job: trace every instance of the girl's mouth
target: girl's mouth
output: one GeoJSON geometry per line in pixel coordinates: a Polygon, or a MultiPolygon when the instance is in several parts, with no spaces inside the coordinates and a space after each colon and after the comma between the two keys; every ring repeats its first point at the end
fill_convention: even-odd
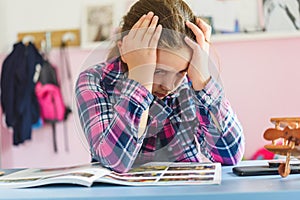
{"type": "Polygon", "coordinates": [[[168,95],[166,94],[155,92],[154,92],[154,95],[161,99],[165,97],[166,96],[168,95]]]}

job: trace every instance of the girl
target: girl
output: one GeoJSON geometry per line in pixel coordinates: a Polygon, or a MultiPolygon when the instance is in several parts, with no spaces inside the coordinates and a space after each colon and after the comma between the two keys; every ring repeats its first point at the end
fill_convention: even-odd
{"type": "Polygon", "coordinates": [[[244,138],[240,124],[228,101],[225,97],[222,89],[209,72],[208,65],[209,42],[211,34],[211,27],[202,20],[196,17],[186,3],[181,0],[138,0],[123,19],[120,37],[115,47],[111,50],[107,62],[98,65],[86,70],[80,74],[76,87],[76,98],[81,124],[90,146],[92,158],[98,161],[104,166],[118,172],[126,172],[135,166],[152,161],[185,162],[202,162],[207,159],[227,165],[233,165],[240,161],[244,152],[244,138]]]}

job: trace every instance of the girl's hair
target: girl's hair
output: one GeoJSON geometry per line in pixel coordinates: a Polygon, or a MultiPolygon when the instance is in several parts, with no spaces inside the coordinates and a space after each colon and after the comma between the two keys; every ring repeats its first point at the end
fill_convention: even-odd
{"type": "MultiPolygon", "coordinates": [[[[161,36],[158,44],[158,48],[177,49],[182,48],[185,44],[183,39],[184,35],[189,37],[195,41],[195,35],[185,24],[187,20],[196,23],[196,17],[193,13],[189,6],[182,0],[139,0],[132,6],[127,14],[123,18],[120,29],[120,33],[121,39],[128,33],[136,22],[140,19],[142,15],[146,14],[151,11],[160,18],[159,19],[158,24],[161,24],[163,28],[161,36]]],[[[113,47],[108,56],[108,59],[111,59],[120,55],[117,44],[115,47],[113,47]]]]}

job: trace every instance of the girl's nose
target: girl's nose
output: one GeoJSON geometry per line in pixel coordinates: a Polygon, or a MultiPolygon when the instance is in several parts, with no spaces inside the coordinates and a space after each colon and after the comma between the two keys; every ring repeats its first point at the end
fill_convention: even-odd
{"type": "Polygon", "coordinates": [[[167,91],[171,91],[171,88],[163,84],[160,85],[160,86],[162,90],[167,91]]]}
{"type": "Polygon", "coordinates": [[[168,91],[172,91],[174,87],[174,80],[170,77],[165,77],[164,81],[160,84],[162,85],[160,85],[163,90],[168,91]]]}

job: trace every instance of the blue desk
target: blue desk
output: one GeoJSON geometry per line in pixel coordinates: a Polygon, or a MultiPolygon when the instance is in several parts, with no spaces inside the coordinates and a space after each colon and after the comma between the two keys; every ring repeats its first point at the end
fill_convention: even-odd
{"type": "MultiPolygon", "coordinates": [[[[232,173],[232,167],[222,167],[222,183],[219,185],[183,186],[162,186],[141,187],[121,186],[98,184],[94,185],[90,188],[80,186],[66,185],[60,185],[44,186],[35,188],[21,189],[0,189],[0,199],[28,199],[32,200],[37,199],[105,199],[115,200],[124,199],[133,200],[137,199],[148,200],[161,200],[170,199],[174,200],[178,199],[191,200],[199,199],[204,200],[216,199],[229,200],[261,200],[259,199],[285,200],[300,199],[300,174],[294,175],[290,175],[286,178],[282,178],[278,175],[249,177],[238,177],[232,173]]],[[[252,165],[267,164],[267,161],[243,161],[238,165],[252,165]]]]}

